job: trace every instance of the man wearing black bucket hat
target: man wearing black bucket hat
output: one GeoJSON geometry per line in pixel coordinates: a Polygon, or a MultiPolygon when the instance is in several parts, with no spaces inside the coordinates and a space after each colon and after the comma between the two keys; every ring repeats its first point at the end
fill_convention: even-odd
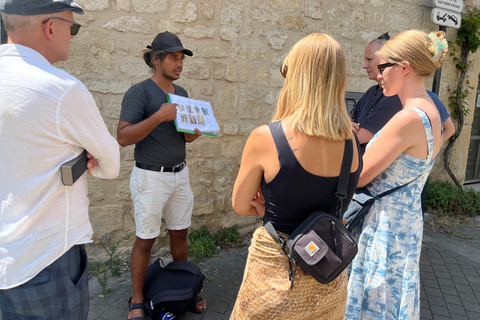
{"type": "Polygon", "coordinates": [[[118,144],[108,131],[92,96],[81,82],[64,71],[54,67],[52,63],[67,60],[70,41],[79,30],[80,25],[74,21],[73,13],[83,14],[83,9],[72,0],[0,0],[0,9],[8,37],[8,43],[0,46],[0,256],[0,309],[3,320],[44,319],[87,320],[89,303],[87,259],[84,244],[90,242],[93,233],[88,214],[87,181],[86,175],[82,175],[72,186],[63,186],[59,166],[88,150],[88,159],[87,170],[96,177],[114,179],[118,174],[120,165],[118,144]]]}
{"type": "MultiPolygon", "coordinates": [[[[179,38],[170,32],[163,32],[158,35],[143,53],[144,62],[152,69],[152,77],[132,86],[124,96],[117,134],[117,139],[120,145],[125,146],[135,144],[135,166],[132,171],[130,182],[136,228],[136,239],[132,252],[131,260],[133,296],[129,304],[129,319],[144,319],[143,301],[143,285],[152,247],[156,238],[160,234],[161,218],[165,219],[166,227],[169,233],[171,254],[174,260],[187,260],[187,237],[193,209],[193,194],[190,187],[188,169],[185,162],[186,154],[185,143],[195,141],[202,133],[196,128],[196,134],[178,132],[174,124],[177,112],[176,105],[168,103],[166,95],[170,93],[187,97],[187,92],[182,88],[174,84],[182,72],[185,55],[192,56],[192,51],[184,48],[179,38]]],[[[193,311],[203,312],[206,306],[205,301],[200,297],[193,311]]]]}

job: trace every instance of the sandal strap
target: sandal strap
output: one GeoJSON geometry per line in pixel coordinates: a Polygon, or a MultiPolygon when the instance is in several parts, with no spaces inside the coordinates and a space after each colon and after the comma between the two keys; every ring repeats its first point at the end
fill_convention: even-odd
{"type": "Polygon", "coordinates": [[[138,304],[133,303],[129,303],[129,311],[131,311],[137,309],[144,309],[144,303],[136,303],[138,304]]]}
{"type": "Polygon", "coordinates": [[[129,301],[129,311],[131,311],[137,309],[144,309],[145,307],[144,302],[140,303],[132,303],[132,298],[130,298],[129,301]]]}

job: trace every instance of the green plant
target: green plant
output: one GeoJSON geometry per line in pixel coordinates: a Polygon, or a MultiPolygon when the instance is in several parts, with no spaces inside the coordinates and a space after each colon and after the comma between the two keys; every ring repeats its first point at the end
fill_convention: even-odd
{"type": "Polygon", "coordinates": [[[189,236],[190,243],[189,244],[189,252],[192,256],[195,263],[201,261],[205,257],[210,257],[214,256],[217,252],[217,248],[214,240],[211,236],[210,232],[207,230],[206,225],[202,225],[200,229],[196,230],[192,230],[189,236]]]}
{"type": "Polygon", "coordinates": [[[215,231],[212,235],[216,244],[222,248],[238,242],[240,238],[240,235],[238,231],[238,225],[234,225],[234,226],[227,228],[222,228],[218,230],[215,231]]]}
{"type": "Polygon", "coordinates": [[[108,246],[107,242],[108,240],[108,235],[104,235],[100,242],[102,246],[109,256],[109,260],[105,262],[89,262],[89,276],[96,276],[100,285],[102,288],[102,293],[100,296],[102,297],[108,293],[110,289],[108,287],[108,280],[112,277],[116,277],[120,276],[120,268],[121,262],[117,252],[118,247],[120,243],[120,240],[114,244],[108,246]]]}
{"type": "Polygon", "coordinates": [[[88,262],[89,277],[93,277],[97,276],[102,273],[108,270],[106,264],[98,262],[88,262]]]}
{"type": "MultiPolygon", "coordinates": [[[[434,181],[430,180],[428,186],[426,202],[427,210],[434,210],[441,214],[452,216],[468,216],[472,217],[480,214],[480,193],[472,189],[465,190],[456,188],[456,186],[444,181],[436,180],[434,181]]],[[[458,222],[461,223],[462,219],[459,218],[458,222]]]]}
{"type": "Polygon", "coordinates": [[[480,45],[480,11],[474,7],[467,7],[466,11],[462,16],[461,26],[457,31],[457,37],[454,44],[460,48],[459,57],[457,54],[457,48],[450,42],[450,54],[453,58],[456,68],[460,73],[456,89],[452,90],[449,99],[449,106],[452,110],[452,115],[457,121],[457,129],[455,133],[450,139],[444,151],[444,167],[459,190],[463,187],[450,168],[450,157],[451,150],[456,140],[460,135],[464,125],[464,117],[468,115],[470,111],[468,105],[465,100],[470,91],[474,89],[466,78],[468,69],[470,66],[469,53],[475,53],[480,45]]]}
{"type": "Polygon", "coordinates": [[[108,283],[109,277],[108,272],[105,272],[98,275],[97,278],[101,287],[102,287],[102,292],[100,296],[102,297],[106,295],[110,290],[109,286],[108,288],[108,283]]]}
{"type": "Polygon", "coordinates": [[[239,242],[240,236],[237,225],[227,228],[222,228],[210,233],[205,225],[203,225],[198,229],[192,229],[189,235],[189,252],[193,259],[196,263],[200,261],[205,257],[213,257],[220,249],[239,242]]]}
{"type": "Polygon", "coordinates": [[[107,263],[108,265],[108,269],[109,269],[112,276],[120,276],[120,260],[117,253],[117,250],[121,240],[114,244],[110,245],[110,247],[109,248],[105,242],[104,244],[104,239],[106,239],[105,235],[101,240],[101,242],[102,246],[109,256],[109,259],[107,263]]]}

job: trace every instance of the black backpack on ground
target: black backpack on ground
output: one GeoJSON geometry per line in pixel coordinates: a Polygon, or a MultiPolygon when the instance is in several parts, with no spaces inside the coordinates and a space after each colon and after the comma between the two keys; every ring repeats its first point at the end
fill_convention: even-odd
{"type": "Polygon", "coordinates": [[[145,306],[146,316],[154,320],[159,319],[158,313],[161,310],[167,311],[179,317],[187,311],[194,309],[197,303],[197,298],[203,287],[205,276],[197,265],[188,261],[172,261],[163,268],[163,261],[159,258],[153,264],[149,266],[146,274],[143,291],[145,302],[145,306]]]}

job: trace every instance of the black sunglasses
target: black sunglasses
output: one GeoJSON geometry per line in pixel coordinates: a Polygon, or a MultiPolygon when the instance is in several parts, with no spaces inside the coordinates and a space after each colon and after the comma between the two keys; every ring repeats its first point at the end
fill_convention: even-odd
{"type": "Polygon", "coordinates": [[[382,75],[383,75],[384,70],[389,67],[391,67],[398,64],[394,63],[386,62],[388,63],[385,63],[377,65],[377,68],[381,76],[382,75]]]}
{"type": "Polygon", "coordinates": [[[55,19],[64,21],[72,24],[72,26],[70,28],[70,32],[72,36],[73,36],[77,35],[78,32],[81,26],[81,25],[75,22],[71,21],[58,17],[51,17],[42,22],[42,25],[51,19],[55,19]]]}

